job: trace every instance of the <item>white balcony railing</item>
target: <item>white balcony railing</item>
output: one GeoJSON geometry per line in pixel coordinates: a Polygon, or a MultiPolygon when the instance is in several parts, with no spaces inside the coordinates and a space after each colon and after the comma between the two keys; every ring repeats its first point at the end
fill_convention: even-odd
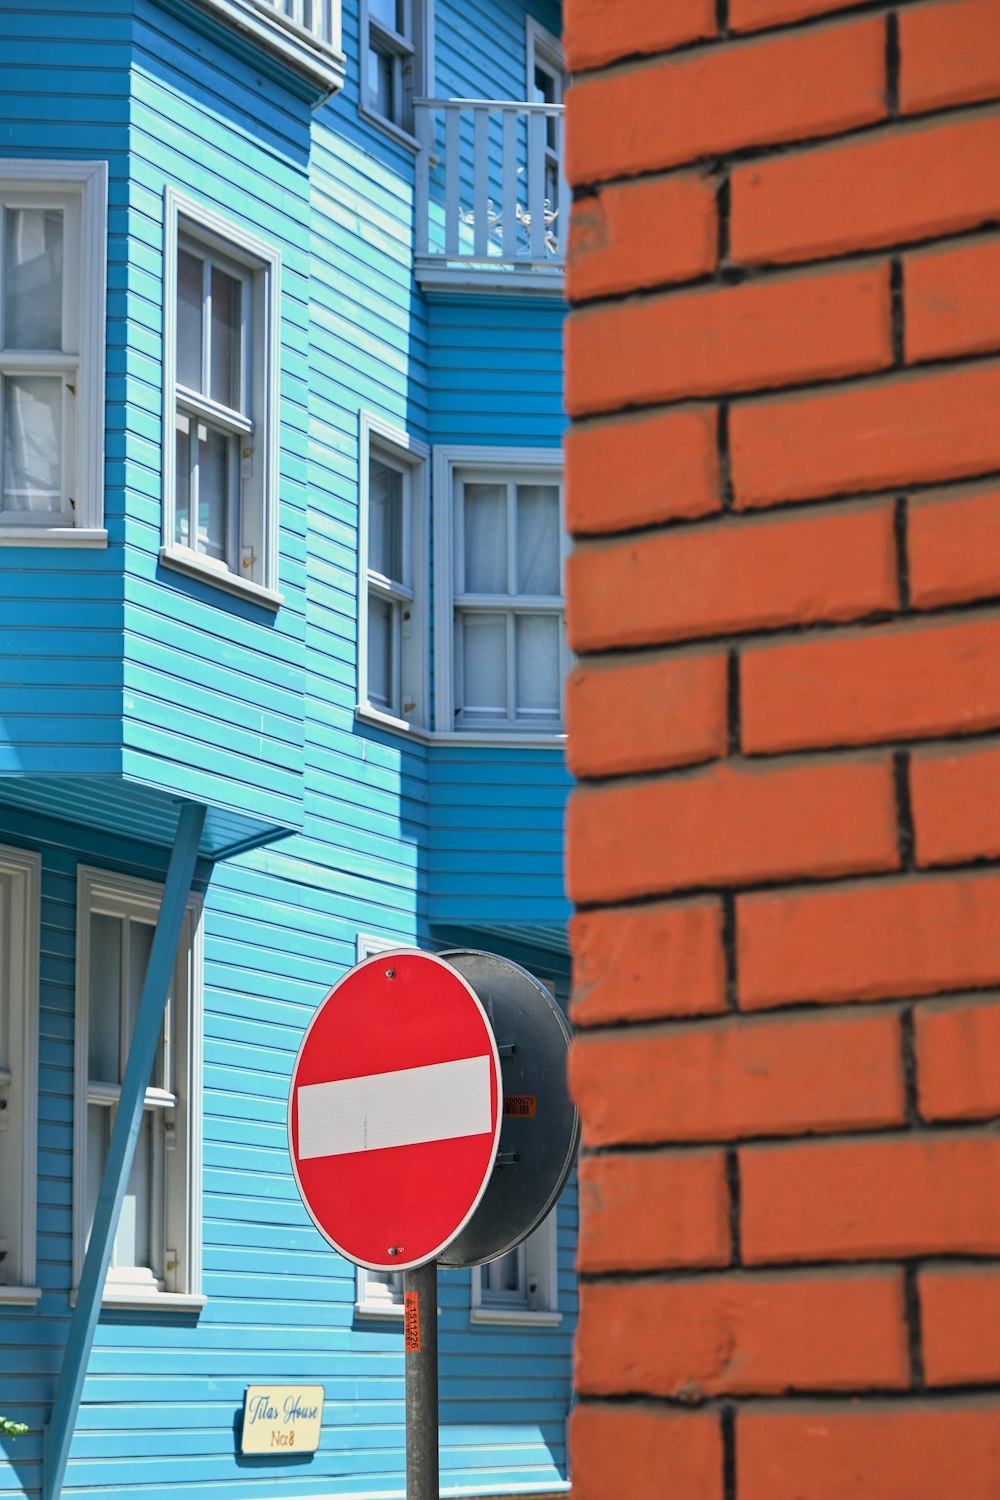
{"type": "Polygon", "coordinates": [[[569,195],[563,172],[563,106],[512,101],[456,99],[425,99],[414,102],[415,128],[420,147],[416,173],[415,267],[419,279],[428,282],[505,285],[558,291],[562,278],[569,219],[569,195]]]}

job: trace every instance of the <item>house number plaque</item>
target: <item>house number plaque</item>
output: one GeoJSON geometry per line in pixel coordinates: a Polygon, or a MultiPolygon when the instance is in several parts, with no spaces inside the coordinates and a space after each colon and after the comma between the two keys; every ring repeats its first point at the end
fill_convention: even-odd
{"type": "Polygon", "coordinates": [[[244,1454],[267,1454],[274,1457],[284,1454],[314,1453],[319,1445],[324,1393],[322,1385],[251,1385],[246,1389],[240,1450],[244,1454]]]}

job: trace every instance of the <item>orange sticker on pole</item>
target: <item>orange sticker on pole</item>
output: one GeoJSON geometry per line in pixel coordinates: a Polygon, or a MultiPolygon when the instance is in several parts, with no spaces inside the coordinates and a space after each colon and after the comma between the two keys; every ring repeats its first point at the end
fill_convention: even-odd
{"type": "Polygon", "coordinates": [[[504,1095],[503,1106],[503,1115],[525,1118],[535,1118],[537,1111],[537,1095],[504,1095]]]}
{"type": "Polygon", "coordinates": [[[421,1348],[420,1315],[419,1306],[419,1293],[415,1291],[407,1291],[404,1296],[404,1320],[405,1352],[419,1352],[421,1348]]]}

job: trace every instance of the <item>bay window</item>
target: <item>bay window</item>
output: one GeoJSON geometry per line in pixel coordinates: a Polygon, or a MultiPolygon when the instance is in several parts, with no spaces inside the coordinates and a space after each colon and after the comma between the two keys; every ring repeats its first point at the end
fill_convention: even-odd
{"type": "Polygon", "coordinates": [[[35,1274],[38,996],[40,859],[36,854],[0,846],[0,1302],[34,1302],[40,1293],[33,1285],[35,1274]]]}

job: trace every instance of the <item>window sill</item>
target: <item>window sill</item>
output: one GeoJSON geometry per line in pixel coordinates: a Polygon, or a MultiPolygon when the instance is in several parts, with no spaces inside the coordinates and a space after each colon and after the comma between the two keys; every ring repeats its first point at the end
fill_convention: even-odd
{"type": "Polygon", "coordinates": [[[470,1308],[470,1323],[483,1325],[551,1327],[558,1326],[562,1320],[562,1314],[557,1311],[545,1310],[531,1310],[524,1308],[510,1308],[485,1306],[481,1305],[470,1308]]]}
{"type": "Polygon", "coordinates": [[[0,529],[0,546],[48,546],[106,548],[108,544],[108,532],[101,528],[47,527],[19,527],[3,525],[0,529]]]}
{"type": "Polygon", "coordinates": [[[367,123],[386,135],[397,144],[415,156],[420,152],[421,147],[418,139],[392,121],[369,108],[363,104],[359,104],[359,115],[367,123]]]}
{"type": "Polygon", "coordinates": [[[473,746],[479,748],[523,748],[564,750],[566,742],[565,731],[550,733],[467,731],[457,730],[453,732],[429,731],[365,704],[359,704],[354,711],[356,720],[388,731],[403,734],[421,743],[430,745],[473,746]]]}
{"type": "Polygon", "coordinates": [[[0,1305],[34,1306],[42,1295],[40,1287],[28,1287],[0,1285],[0,1305]]]}
{"type": "Polygon", "coordinates": [[[359,1302],[354,1305],[355,1318],[370,1320],[385,1320],[397,1322],[403,1318],[404,1309],[402,1304],[395,1305],[359,1302]]]}
{"type": "Polygon", "coordinates": [[[177,546],[164,546],[159,550],[158,559],[161,564],[200,581],[212,584],[224,591],[258,604],[275,612],[285,603],[284,596],[279,592],[249,580],[238,577],[227,569],[217,567],[185,548],[177,546]]]}
{"type": "MultiPolygon", "coordinates": [[[[199,1311],[207,1304],[206,1295],[162,1292],[150,1292],[106,1287],[101,1297],[101,1307],[108,1309],[126,1309],[166,1313],[199,1311]]],[[[79,1290],[75,1288],[70,1292],[70,1305],[75,1307],[79,1290]]]]}

